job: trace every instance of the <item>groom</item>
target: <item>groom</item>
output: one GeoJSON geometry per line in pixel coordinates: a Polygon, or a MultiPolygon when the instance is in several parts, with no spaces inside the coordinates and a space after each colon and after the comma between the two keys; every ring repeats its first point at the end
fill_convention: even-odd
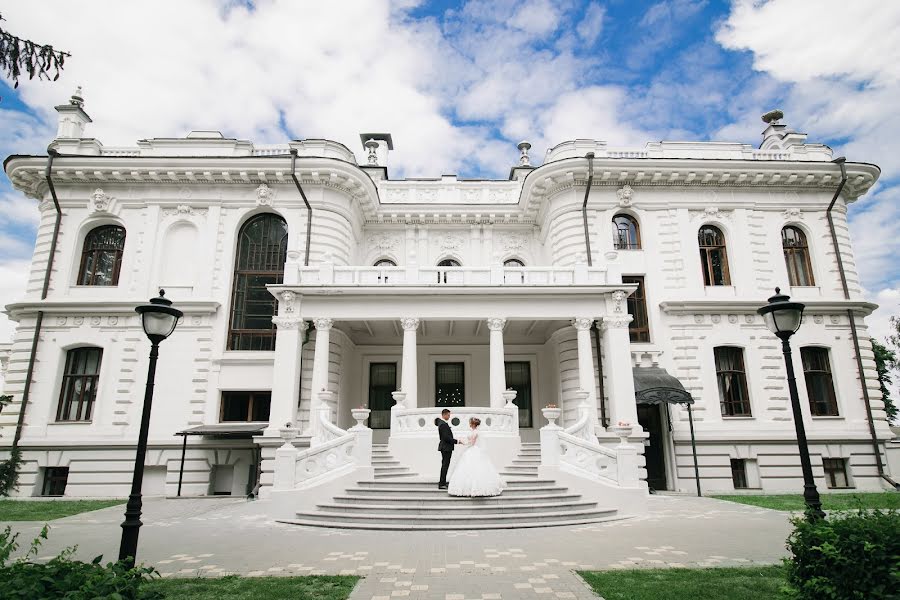
{"type": "Polygon", "coordinates": [[[440,438],[438,449],[441,453],[442,459],[438,489],[448,489],[448,484],[446,479],[454,448],[454,445],[459,442],[454,438],[448,422],[452,412],[448,409],[443,409],[441,413],[441,418],[438,422],[439,439],[440,438]]]}

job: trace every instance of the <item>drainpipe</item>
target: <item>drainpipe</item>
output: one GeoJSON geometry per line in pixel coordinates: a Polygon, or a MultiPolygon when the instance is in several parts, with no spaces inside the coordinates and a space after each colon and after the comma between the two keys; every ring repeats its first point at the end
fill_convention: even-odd
{"type": "MultiPolygon", "coordinates": [[[[604,384],[603,377],[603,369],[601,355],[601,348],[600,331],[596,321],[592,320],[591,330],[593,334],[597,354],[596,355],[599,389],[599,399],[601,418],[601,424],[604,428],[608,427],[609,423],[607,415],[604,384]]],[[[582,210],[582,214],[588,266],[592,266],[592,255],[589,236],[589,230],[587,218],[587,204],[592,184],[593,176],[593,160],[595,156],[593,152],[585,154],[588,161],[588,176],[582,210]]]]}
{"type": "MultiPolygon", "coordinates": [[[[22,397],[22,401],[18,417],[16,429],[12,444],[13,451],[17,448],[21,437],[26,409],[29,401],[36,356],[44,314],[44,310],[39,310],[37,315],[22,397]]],[[[41,300],[45,300],[48,292],[61,221],[61,210],[51,175],[52,163],[59,153],[54,149],[48,149],[48,161],[45,171],[45,176],[56,212],[55,221],[41,295],[41,300]]]]}
{"type": "Polygon", "coordinates": [[[298,151],[294,148],[290,149],[291,159],[291,177],[301,196],[306,206],[307,210],[306,245],[305,249],[304,266],[309,266],[310,249],[311,239],[312,211],[310,204],[296,175],[295,168],[298,151]]]}
{"type": "MultiPolygon", "coordinates": [[[[854,315],[851,309],[846,310],[849,322],[858,372],[860,380],[872,444],[875,456],[877,471],[880,477],[891,484],[896,489],[900,489],[900,485],[885,473],[874,423],[870,398],[865,378],[857,329],[854,315]]],[[[844,157],[839,157],[832,161],[840,167],[841,175],[841,180],[826,211],[826,215],[845,300],[851,300],[845,271],[834,226],[832,215],[832,210],[848,178],[847,176],[844,157]]]]}

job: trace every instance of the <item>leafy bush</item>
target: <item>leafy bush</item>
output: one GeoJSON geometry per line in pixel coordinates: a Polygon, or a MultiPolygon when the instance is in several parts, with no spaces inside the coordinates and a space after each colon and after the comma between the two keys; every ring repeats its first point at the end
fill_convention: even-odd
{"type": "MultiPolygon", "coordinates": [[[[9,496],[11,492],[17,489],[18,472],[21,466],[21,452],[14,440],[11,450],[9,458],[5,461],[0,462],[0,496],[9,496]]],[[[0,395],[0,413],[12,400],[12,396],[8,395],[0,395]]]]}
{"type": "Polygon", "coordinates": [[[89,563],[73,560],[74,548],[68,548],[46,563],[30,562],[36,555],[42,541],[48,538],[48,528],[45,524],[38,538],[34,539],[26,556],[10,561],[10,557],[18,548],[17,538],[19,534],[12,535],[9,526],[0,535],[0,598],[12,600],[58,599],[73,600],[157,600],[164,597],[162,592],[148,589],[141,584],[156,573],[154,569],[146,567],[129,568],[124,562],[101,564],[102,556],[97,557],[89,563]]]}
{"type": "Polygon", "coordinates": [[[793,556],[785,560],[788,583],[784,591],[787,597],[796,600],[895,600],[900,598],[900,514],[896,510],[884,511],[860,511],[853,513],[833,513],[828,519],[812,520],[805,518],[793,518],[794,530],[787,540],[787,547],[793,556]]]}

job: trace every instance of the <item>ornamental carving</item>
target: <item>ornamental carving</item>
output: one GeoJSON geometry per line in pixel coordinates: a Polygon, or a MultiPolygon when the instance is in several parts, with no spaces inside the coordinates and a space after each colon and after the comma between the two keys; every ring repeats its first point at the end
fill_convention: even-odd
{"type": "Polygon", "coordinates": [[[697,324],[702,324],[704,321],[704,316],[699,314],[695,314],[697,315],[694,315],[694,322],[697,324]]]}
{"type": "Polygon", "coordinates": [[[487,318],[487,324],[490,331],[502,331],[506,324],[506,320],[502,318],[487,318]]]}
{"type": "Polygon", "coordinates": [[[830,318],[831,323],[835,325],[840,324],[840,317],[837,315],[832,315],[830,318]]]}
{"type": "Polygon", "coordinates": [[[198,315],[196,315],[192,317],[191,321],[192,325],[196,326],[200,326],[202,323],[202,317],[198,315]]]}
{"type": "Polygon", "coordinates": [[[177,217],[205,216],[207,212],[207,208],[196,208],[186,204],[182,204],[175,207],[165,208],[162,212],[163,216],[168,217],[174,216],[177,217]]]}
{"type": "Polygon", "coordinates": [[[515,252],[523,249],[528,244],[525,236],[518,234],[508,234],[501,237],[500,244],[503,249],[508,252],[515,252]]]}
{"type": "Polygon", "coordinates": [[[303,319],[296,317],[282,317],[276,316],[272,317],[272,321],[279,329],[292,330],[305,330],[307,326],[303,319]]]}
{"type": "Polygon", "coordinates": [[[616,316],[608,316],[603,318],[603,326],[608,329],[611,328],[618,329],[623,328],[627,328],[632,320],[631,315],[618,315],[616,316]]]}
{"type": "Polygon", "coordinates": [[[408,199],[409,192],[405,189],[388,189],[386,192],[386,201],[391,202],[402,202],[408,199]]]}
{"type": "Polygon", "coordinates": [[[628,294],[622,290],[617,290],[612,293],[612,296],[615,304],[614,307],[614,312],[618,313],[622,313],[623,303],[626,298],[628,294]]]}
{"type": "Polygon", "coordinates": [[[401,318],[400,320],[401,326],[404,331],[416,331],[419,325],[419,318],[408,318],[401,318]]]}
{"type": "Polygon", "coordinates": [[[795,221],[803,219],[803,214],[801,210],[797,208],[787,208],[783,213],[783,218],[787,221],[795,221]]]}
{"type": "Polygon", "coordinates": [[[333,325],[333,319],[329,318],[320,318],[313,319],[316,331],[327,331],[331,329],[333,325]]]}
{"type": "Polygon", "coordinates": [[[745,315],[745,323],[750,324],[754,323],[755,319],[754,315],[750,314],[746,314],[748,315],[745,315]]]}
{"type": "Polygon", "coordinates": [[[738,323],[738,319],[737,315],[731,314],[732,315],[728,315],[728,319],[729,323],[734,324],[738,323]]]}
{"type": "Polygon", "coordinates": [[[577,330],[582,331],[589,330],[593,323],[593,319],[585,317],[580,317],[572,320],[572,326],[577,330]]]}
{"type": "Polygon", "coordinates": [[[721,319],[721,315],[717,314],[710,315],[710,319],[713,324],[717,324],[720,323],[721,319]]]}
{"type": "Polygon", "coordinates": [[[418,198],[419,202],[426,203],[433,203],[437,201],[438,197],[438,190],[431,188],[425,189],[418,190],[418,198]]]}
{"type": "Polygon", "coordinates": [[[824,317],[821,315],[815,315],[813,319],[815,324],[820,324],[820,325],[824,323],[824,317]]]}
{"type": "Polygon", "coordinates": [[[290,313],[294,312],[294,302],[296,295],[293,291],[286,290],[281,292],[280,296],[285,306],[285,312],[290,313]]]}
{"type": "Polygon", "coordinates": [[[266,183],[261,183],[256,189],[257,206],[272,206],[274,201],[275,191],[269,187],[266,183]]]}
{"type": "Polygon", "coordinates": [[[101,322],[101,318],[98,316],[92,316],[90,320],[90,325],[94,327],[95,327],[99,326],[101,322]]]}
{"type": "Polygon", "coordinates": [[[694,219],[709,220],[715,220],[726,221],[731,219],[731,211],[724,211],[716,206],[707,206],[703,211],[699,211],[694,214],[694,219]]]}
{"type": "Polygon", "coordinates": [[[616,191],[617,200],[620,207],[628,207],[632,205],[633,197],[634,192],[630,185],[625,185],[616,191]]]}
{"type": "Polygon", "coordinates": [[[83,325],[84,321],[84,317],[80,316],[76,316],[78,317],[74,317],[73,322],[76,327],[79,327],[83,325]]]}
{"type": "Polygon", "coordinates": [[[392,251],[397,249],[401,242],[399,235],[381,233],[369,237],[368,241],[369,245],[372,249],[376,249],[380,251],[392,251]]]}
{"type": "Polygon", "coordinates": [[[67,321],[67,317],[63,316],[58,316],[56,319],[56,325],[59,326],[65,326],[67,321]]]}
{"type": "Polygon", "coordinates": [[[480,189],[469,189],[464,192],[464,199],[466,203],[478,203],[481,198],[482,194],[480,189]]]}
{"type": "Polygon", "coordinates": [[[488,193],[488,203],[494,204],[498,203],[502,203],[506,202],[510,200],[510,194],[508,190],[496,189],[491,189],[488,193]]]}
{"type": "Polygon", "coordinates": [[[441,250],[448,251],[458,251],[464,246],[465,242],[462,238],[451,234],[447,234],[439,239],[438,244],[441,250]]]}
{"type": "Polygon", "coordinates": [[[101,188],[97,188],[91,195],[91,207],[93,212],[107,212],[112,198],[104,192],[101,188]]]}

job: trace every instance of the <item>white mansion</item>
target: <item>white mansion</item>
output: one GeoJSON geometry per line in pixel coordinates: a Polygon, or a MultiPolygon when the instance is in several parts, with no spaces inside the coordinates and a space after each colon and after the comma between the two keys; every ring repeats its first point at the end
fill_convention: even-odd
{"type": "Polygon", "coordinates": [[[874,185],[880,169],[869,163],[833,161],[832,150],[770,118],[760,148],[725,142],[657,142],[625,151],[594,140],[566,141],[549,149],[541,166],[531,166],[525,141],[507,180],[390,179],[387,164],[393,142],[389,134],[362,134],[364,165],[342,143],[315,139],[263,147],[208,131],[139,141],[136,147],[110,148],[83,134],[90,120],[78,95],[58,108],[59,128],[46,156],[9,156],[3,166],[14,186],[35,201],[41,217],[27,291],[5,311],[18,325],[13,342],[1,348],[10,403],[0,415],[0,443],[18,442],[24,459],[19,495],[126,496],[130,485],[150,347],[134,309],[162,289],[185,316],[160,350],[143,493],[192,495],[290,492],[319,500],[350,485],[435,483],[439,464],[434,420],[443,406],[453,409],[459,429],[477,415],[494,458],[515,484],[556,480],[609,508],[637,512],[648,490],[696,490],[691,424],[703,493],[753,489],[800,492],[803,485],[781,346],[756,312],[777,287],[807,306],[802,327],[790,342],[818,487],[878,490],[889,486],[883,453],[888,431],[864,319],[875,307],[863,299],[847,230],[847,206],[874,185]]]}

